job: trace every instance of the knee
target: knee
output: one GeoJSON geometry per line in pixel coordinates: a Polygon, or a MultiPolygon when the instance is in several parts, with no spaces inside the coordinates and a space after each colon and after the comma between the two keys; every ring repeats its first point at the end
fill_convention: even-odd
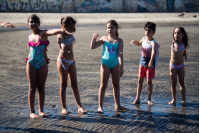
{"type": "Polygon", "coordinates": [[[148,86],[152,86],[152,81],[148,80],[147,79],[147,84],[148,86]]]}
{"type": "Polygon", "coordinates": [[[143,84],[143,80],[142,79],[138,79],[138,84],[141,84],[139,85],[143,84]]]}
{"type": "Polygon", "coordinates": [[[118,89],[120,87],[119,84],[120,83],[115,83],[117,84],[113,84],[113,88],[118,89]]]}
{"type": "Polygon", "coordinates": [[[108,85],[104,85],[106,84],[101,83],[100,88],[102,90],[106,90],[107,86],[108,85]]]}
{"type": "Polygon", "coordinates": [[[77,82],[72,82],[71,84],[71,88],[76,89],[74,88],[78,88],[77,82]]]}
{"type": "Polygon", "coordinates": [[[184,82],[180,82],[179,84],[181,88],[185,87],[185,86],[184,82]]]}
{"type": "Polygon", "coordinates": [[[29,89],[30,94],[31,93],[35,93],[36,91],[36,87],[34,86],[30,86],[29,89]]]}
{"type": "Polygon", "coordinates": [[[61,83],[61,88],[63,89],[67,87],[67,82],[65,83],[61,83]]]}
{"type": "Polygon", "coordinates": [[[172,82],[172,85],[170,85],[174,88],[176,88],[177,84],[176,82],[172,82]]]}

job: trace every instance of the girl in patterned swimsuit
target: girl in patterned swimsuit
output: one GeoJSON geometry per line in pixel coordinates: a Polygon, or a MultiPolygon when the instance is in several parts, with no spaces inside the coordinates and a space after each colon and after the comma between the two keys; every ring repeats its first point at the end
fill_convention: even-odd
{"type": "Polygon", "coordinates": [[[29,43],[30,52],[28,58],[26,57],[27,68],[26,69],[27,75],[29,82],[29,91],[28,96],[30,112],[30,117],[33,118],[40,118],[38,116],[47,117],[49,115],[43,112],[45,97],[45,84],[47,76],[48,70],[48,64],[47,66],[48,61],[46,52],[47,50],[47,46],[49,45],[48,36],[54,35],[62,33],[71,35],[71,33],[69,33],[65,30],[61,29],[49,30],[40,30],[39,28],[40,24],[40,20],[38,16],[34,14],[28,17],[28,25],[34,34],[29,35],[29,43]],[[36,86],[38,90],[39,111],[39,115],[40,116],[35,114],[34,105],[35,98],[36,86]]]}
{"type": "Polygon", "coordinates": [[[189,47],[188,42],[188,38],[187,33],[186,33],[184,28],[182,27],[176,27],[173,32],[173,40],[171,46],[171,56],[169,68],[170,69],[170,73],[172,84],[171,83],[172,101],[168,103],[171,104],[175,104],[176,100],[176,92],[177,78],[177,74],[179,78],[179,83],[182,96],[182,105],[185,106],[186,104],[185,94],[186,90],[184,82],[185,72],[185,68],[184,61],[183,57],[185,56],[185,60],[187,60],[187,56],[186,49],[187,48],[189,47]]]}
{"type": "MultiPolygon", "coordinates": [[[[72,90],[74,96],[78,107],[78,112],[83,114],[88,113],[82,107],[77,84],[77,78],[76,69],[73,51],[73,43],[74,45],[76,41],[73,35],[69,35],[59,34],[57,36],[57,41],[59,45],[60,49],[60,52],[57,59],[57,66],[60,78],[60,96],[62,107],[62,115],[66,115],[68,114],[66,106],[66,94],[67,82],[68,78],[70,79],[70,83],[72,90]]],[[[69,32],[75,32],[75,26],[76,22],[73,18],[68,16],[69,17],[63,18],[61,20],[62,29],[63,29],[69,32]]]]}
{"type": "Polygon", "coordinates": [[[97,112],[102,113],[103,113],[103,102],[108,82],[111,73],[112,78],[113,90],[113,91],[115,102],[115,110],[128,110],[128,109],[121,106],[120,103],[120,89],[119,84],[120,78],[123,74],[123,40],[119,38],[118,39],[118,34],[117,29],[118,31],[118,25],[116,21],[114,20],[109,20],[106,27],[108,34],[108,36],[103,36],[100,40],[96,41],[98,34],[93,34],[93,38],[91,42],[91,49],[93,49],[97,48],[103,44],[103,50],[101,68],[101,83],[99,91],[99,107],[97,112]]]}

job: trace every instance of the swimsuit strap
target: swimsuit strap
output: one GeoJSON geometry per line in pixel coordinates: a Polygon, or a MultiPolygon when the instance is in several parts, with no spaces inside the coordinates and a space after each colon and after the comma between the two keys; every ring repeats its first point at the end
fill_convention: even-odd
{"type": "Polygon", "coordinates": [[[63,36],[66,41],[66,35],[65,37],[64,33],[62,33],[63,36]]]}

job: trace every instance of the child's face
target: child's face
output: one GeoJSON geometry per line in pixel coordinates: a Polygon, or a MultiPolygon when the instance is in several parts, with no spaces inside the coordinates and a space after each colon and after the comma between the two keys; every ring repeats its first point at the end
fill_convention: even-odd
{"type": "Polygon", "coordinates": [[[110,23],[108,23],[107,26],[107,31],[110,35],[111,34],[115,35],[117,30],[117,28],[113,25],[110,23]]]}
{"type": "Polygon", "coordinates": [[[29,26],[31,30],[38,30],[40,25],[39,23],[30,18],[29,21],[28,26],[29,26]]]}
{"type": "Polygon", "coordinates": [[[152,31],[154,30],[147,27],[145,29],[145,35],[148,37],[152,37],[155,33],[155,31],[152,31]]]}
{"type": "Polygon", "coordinates": [[[186,35],[182,34],[182,33],[180,29],[178,28],[177,27],[174,31],[174,39],[177,41],[182,41],[182,38],[186,35]]]}
{"type": "Polygon", "coordinates": [[[75,24],[70,24],[66,26],[65,27],[66,31],[73,33],[75,30],[75,24]]]}

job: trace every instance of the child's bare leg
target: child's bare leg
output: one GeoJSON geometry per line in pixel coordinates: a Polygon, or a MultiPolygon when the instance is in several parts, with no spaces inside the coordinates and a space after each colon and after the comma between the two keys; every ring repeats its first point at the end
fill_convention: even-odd
{"type": "Polygon", "coordinates": [[[177,78],[177,69],[175,68],[170,68],[170,75],[172,84],[171,85],[172,99],[172,101],[167,104],[175,104],[176,100],[176,92],[177,78]]]}
{"type": "Polygon", "coordinates": [[[186,106],[186,101],[185,97],[186,91],[184,80],[185,74],[185,68],[183,67],[178,70],[179,83],[182,96],[182,105],[185,106],[186,106]]]}
{"type": "Polygon", "coordinates": [[[134,105],[140,103],[140,97],[143,85],[144,77],[140,77],[139,75],[138,82],[137,91],[137,95],[135,101],[132,103],[130,104],[134,105]]]}
{"type": "Polygon", "coordinates": [[[72,90],[74,96],[78,107],[78,112],[84,114],[85,114],[88,112],[82,108],[80,97],[77,83],[77,76],[75,62],[70,66],[69,67],[69,75],[68,73],[69,77],[70,83],[72,90]]]}
{"type": "Polygon", "coordinates": [[[151,100],[152,91],[153,91],[152,79],[147,79],[148,91],[148,105],[153,105],[153,102],[151,100]]]}
{"type": "Polygon", "coordinates": [[[38,70],[37,77],[37,82],[38,94],[39,110],[39,116],[46,117],[49,115],[45,113],[44,114],[43,108],[44,110],[45,95],[45,85],[48,72],[48,66],[46,63],[38,70]]]}
{"type": "Polygon", "coordinates": [[[110,74],[111,71],[109,67],[102,63],[101,66],[101,70],[100,68],[101,74],[101,82],[99,92],[99,106],[97,112],[99,113],[103,113],[103,103],[105,95],[105,92],[107,87],[110,74]]]}
{"type": "Polygon", "coordinates": [[[34,106],[35,100],[36,85],[37,83],[37,71],[32,65],[27,62],[27,66],[26,71],[29,82],[29,88],[28,97],[30,112],[30,117],[33,118],[39,118],[39,116],[35,114],[34,106]]]}
{"type": "Polygon", "coordinates": [[[68,115],[67,109],[66,106],[66,90],[67,86],[68,72],[68,67],[67,63],[63,62],[66,67],[66,70],[64,69],[62,65],[60,60],[57,61],[57,66],[59,74],[60,80],[60,98],[62,107],[62,111],[61,114],[64,115],[68,115]]]}
{"type": "Polygon", "coordinates": [[[114,67],[111,71],[112,79],[113,91],[115,102],[115,109],[116,111],[121,110],[130,110],[127,108],[125,108],[120,105],[120,84],[119,86],[120,82],[119,67],[119,63],[118,65],[114,67]]]}

